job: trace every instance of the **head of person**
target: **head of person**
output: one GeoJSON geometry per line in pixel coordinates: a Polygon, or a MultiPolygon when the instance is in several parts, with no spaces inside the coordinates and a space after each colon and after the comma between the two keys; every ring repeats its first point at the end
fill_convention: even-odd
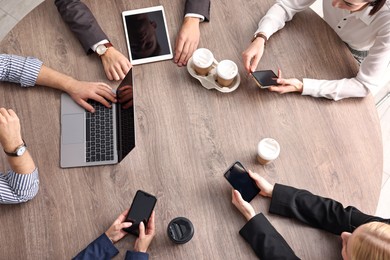
{"type": "Polygon", "coordinates": [[[344,232],[341,234],[342,242],[343,242],[342,249],[342,256],[344,260],[361,260],[372,259],[381,260],[390,259],[390,225],[385,223],[377,222],[370,222],[359,227],[352,233],[344,232]]]}
{"type": "Polygon", "coordinates": [[[373,7],[369,14],[369,15],[373,15],[379,11],[383,6],[386,2],[388,0],[332,0],[332,5],[337,8],[344,9],[353,12],[359,11],[363,9],[368,6],[372,6],[373,7]]]}
{"type": "Polygon", "coordinates": [[[156,33],[157,25],[155,21],[149,19],[148,14],[140,14],[132,16],[127,19],[134,25],[128,29],[129,33],[129,37],[131,38],[131,49],[133,58],[139,59],[140,58],[146,58],[156,56],[160,54],[161,48],[158,42],[156,33]]]}

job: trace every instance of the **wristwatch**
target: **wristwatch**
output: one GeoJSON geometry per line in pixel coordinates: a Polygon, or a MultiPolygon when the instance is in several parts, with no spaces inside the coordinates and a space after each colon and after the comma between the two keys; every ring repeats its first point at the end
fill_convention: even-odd
{"type": "Polygon", "coordinates": [[[19,157],[23,155],[25,152],[27,148],[27,146],[25,142],[24,141],[23,139],[23,143],[16,148],[14,152],[11,152],[11,153],[4,150],[5,153],[9,156],[15,157],[19,157]]]}
{"type": "Polygon", "coordinates": [[[107,43],[98,45],[96,49],[96,53],[100,56],[104,55],[108,49],[108,48],[114,46],[109,42],[107,43]]]}
{"type": "Polygon", "coordinates": [[[259,32],[255,34],[254,33],[252,40],[252,42],[257,38],[259,37],[264,39],[264,46],[265,46],[268,39],[267,38],[263,33],[259,32]]]}

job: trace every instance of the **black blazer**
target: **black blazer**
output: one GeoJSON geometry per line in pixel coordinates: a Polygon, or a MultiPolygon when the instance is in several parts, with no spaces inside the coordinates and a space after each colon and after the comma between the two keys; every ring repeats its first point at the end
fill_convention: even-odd
{"type": "MultiPolygon", "coordinates": [[[[374,221],[390,223],[390,219],[385,219],[365,214],[351,206],[344,208],[342,204],[334,200],[314,195],[308,191],[295,188],[279,184],[275,184],[270,207],[269,212],[280,215],[297,219],[313,227],[325,230],[334,234],[339,235],[343,232],[352,232],[358,227],[363,224],[374,221]]],[[[263,214],[258,214],[246,223],[246,224],[240,231],[241,236],[249,243],[259,258],[263,259],[299,259],[283,238],[273,227],[263,214]]]]}
{"type": "MultiPolygon", "coordinates": [[[[79,0],[55,0],[55,4],[62,18],[68,25],[70,29],[76,36],[82,45],[86,53],[92,53],[91,46],[105,39],[109,39],[103,31],[90,10],[84,3],[79,0]]],[[[185,9],[185,13],[196,13],[204,16],[206,21],[209,21],[210,11],[210,0],[186,0],[185,9]]]]}

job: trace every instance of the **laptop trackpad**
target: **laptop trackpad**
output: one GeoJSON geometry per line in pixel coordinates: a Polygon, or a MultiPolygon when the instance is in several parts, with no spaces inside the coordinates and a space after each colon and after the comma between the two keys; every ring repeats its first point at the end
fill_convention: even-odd
{"type": "Polygon", "coordinates": [[[69,114],[67,115],[63,115],[62,118],[62,125],[63,123],[62,132],[62,143],[65,144],[71,144],[84,143],[84,114],[69,114]]]}

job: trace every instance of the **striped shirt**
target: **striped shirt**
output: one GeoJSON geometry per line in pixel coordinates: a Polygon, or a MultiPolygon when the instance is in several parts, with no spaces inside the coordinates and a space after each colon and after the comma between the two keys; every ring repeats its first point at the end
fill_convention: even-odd
{"type": "MultiPolygon", "coordinates": [[[[6,174],[0,172],[0,204],[12,204],[24,202],[32,199],[37,194],[39,187],[38,169],[35,169],[31,174],[20,174],[10,171],[6,174]]],[[[0,54],[0,81],[5,81],[18,83],[23,87],[35,86],[36,80],[41,69],[42,63],[39,59],[32,57],[23,57],[14,55],[0,54]]]]}
{"type": "Polygon", "coordinates": [[[24,57],[13,55],[4,54],[0,54],[0,81],[6,81],[10,82],[19,83],[23,87],[35,86],[36,81],[39,73],[43,62],[36,58],[32,57],[24,57]]]}
{"type": "Polygon", "coordinates": [[[32,173],[28,174],[19,174],[9,170],[8,174],[0,173],[0,204],[14,204],[28,201],[35,197],[39,189],[39,182],[38,169],[36,168],[32,173]]]}

